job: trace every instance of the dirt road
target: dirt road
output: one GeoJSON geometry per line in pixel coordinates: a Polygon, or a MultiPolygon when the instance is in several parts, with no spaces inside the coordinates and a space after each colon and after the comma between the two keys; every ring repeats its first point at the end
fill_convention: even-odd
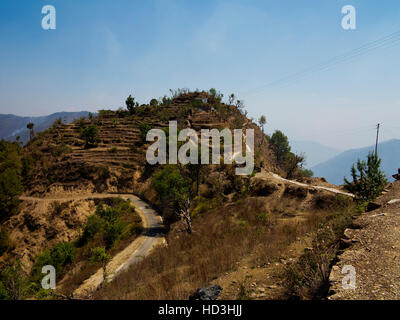
{"type": "MultiPolygon", "coordinates": [[[[125,194],[90,194],[79,196],[70,197],[50,198],[20,197],[20,200],[27,201],[64,201],[100,198],[119,197],[131,200],[137,212],[142,219],[144,232],[123,250],[113,257],[106,267],[107,281],[111,281],[121,272],[128,269],[131,265],[138,262],[144,257],[148,255],[155,246],[166,242],[163,234],[164,224],[160,215],[145,202],[136,196],[125,194]]],[[[103,282],[104,277],[102,268],[89,278],[83,282],[83,284],[74,291],[74,296],[79,297],[88,297],[93,292],[99,288],[103,282]]]]}

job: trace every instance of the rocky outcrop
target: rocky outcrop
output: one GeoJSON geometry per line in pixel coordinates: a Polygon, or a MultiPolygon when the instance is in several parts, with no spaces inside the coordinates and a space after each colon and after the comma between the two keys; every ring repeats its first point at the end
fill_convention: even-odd
{"type": "Polygon", "coordinates": [[[189,297],[189,300],[217,300],[222,290],[222,287],[218,285],[213,285],[211,286],[197,289],[197,290],[194,294],[189,297]]]}

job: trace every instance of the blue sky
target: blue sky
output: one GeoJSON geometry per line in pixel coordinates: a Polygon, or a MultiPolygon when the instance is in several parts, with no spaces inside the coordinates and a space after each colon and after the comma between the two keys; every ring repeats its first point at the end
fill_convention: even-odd
{"type": "Polygon", "coordinates": [[[343,149],[374,144],[375,123],[382,122],[381,139],[400,138],[400,58],[400,45],[387,46],[356,57],[350,62],[333,65],[328,71],[316,72],[289,83],[273,86],[268,84],[318,64],[370,42],[400,30],[400,2],[395,0],[378,1],[374,0],[283,0],[279,1],[235,0],[149,0],[143,1],[121,0],[46,0],[1,0],[0,6],[0,112],[21,115],[43,115],[59,111],[97,110],[122,106],[125,98],[131,93],[142,103],[169,93],[170,88],[208,89],[214,87],[227,95],[233,92],[244,101],[250,116],[256,118],[263,114],[267,117],[267,133],[279,128],[292,139],[316,141],[326,145],[343,149]],[[341,26],[341,8],[349,4],[356,8],[358,29],[345,31],[341,26]],[[46,31],[41,28],[41,8],[49,3],[56,8],[57,29],[46,31]]]}

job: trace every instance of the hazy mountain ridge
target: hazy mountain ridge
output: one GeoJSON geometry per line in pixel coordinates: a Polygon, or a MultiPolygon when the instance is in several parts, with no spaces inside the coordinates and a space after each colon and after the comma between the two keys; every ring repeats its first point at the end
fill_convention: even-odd
{"type": "Polygon", "coordinates": [[[87,117],[90,112],[84,111],[78,112],[59,112],[55,113],[45,116],[31,117],[27,117],[19,116],[11,114],[0,114],[0,139],[6,139],[4,140],[14,141],[18,135],[23,143],[25,143],[29,140],[29,131],[25,126],[30,122],[34,123],[34,131],[39,132],[48,129],[56,119],[61,118],[64,123],[69,123],[78,118],[83,117],[87,117]]]}
{"type": "Polygon", "coordinates": [[[306,157],[306,167],[309,168],[313,167],[330,159],[340,154],[344,150],[341,150],[326,146],[317,142],[305,140],[299,141],[291,140],[290,142],[291,148],[293,153],[299,154],[303,153],[306,157]]]}
{"type": "MultiPolygon", "coordinates": [[[[365,160],[369,151],[374,151],[376,146],[372,145],[372,146],[356,149],[347,150],[327,161],[323,163],[318,164],[311,168],[313,171],[315,176],[325,177],[329,182],[338,185],[343,184],[343,178],[346,176],[349,180],[350,176],[350,171],[352,164],[357,162],[358,159],[365,160]]],[[[393,181],[392,176],[400,166],[400,139],[393,139],[380,143],[378,146],[378,154],[382,161],[382,168],[390,181],[393,181]]]]}

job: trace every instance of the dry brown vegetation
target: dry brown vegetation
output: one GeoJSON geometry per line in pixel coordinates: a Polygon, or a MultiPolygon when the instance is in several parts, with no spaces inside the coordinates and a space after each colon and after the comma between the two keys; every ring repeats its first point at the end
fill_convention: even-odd
{"type": "Polygon", "coordinates": [[[281,215],[265,212],[265,197],[251,197],[226,205],[219,209],[202,214],[193,220],[195,232],[191,235],[178,232],[176,225],[168,235],[168,246],[156,249],[151,255],[106,286],[94,296],[98,299],[187,299],[197,288],[207,285],[224,273],[235,271],[238,262],[242,259],[251,255],[253,265],[258,265],[276,261],[290,244],[298,238],[317,231],[320,226],[332,217],[328,212],[340,215],[350,203],[346,200],[339,200],[327,210],[315,210],[307,215],[306,219],[281,219],[281,215]]]}

